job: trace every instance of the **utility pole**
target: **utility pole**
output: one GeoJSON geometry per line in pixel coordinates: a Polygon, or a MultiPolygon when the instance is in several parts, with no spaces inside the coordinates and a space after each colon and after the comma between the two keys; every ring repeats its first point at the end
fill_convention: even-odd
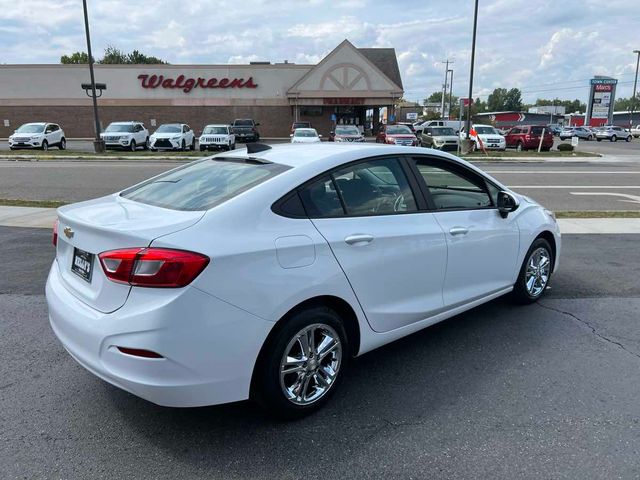
{"type": "Polygon", "coordinates": [[[104,152],[104,144],[100,137],[101,130],[100,126],[97,103],[96,88],[93,64],[93,58],[91,48],[90,35],[86,0],[83,0],[84,17],[86,37],[91,85],[92,96],[95,125],[95,133],[94,148],[96,152],[104,152]]]}
{"type": "Polygon", "coordinates": [[[450,75],[449,95],[449,106],[447,119],[450,120],[451,116],[452,106],[452,96],[453,76],[453,69],[449,69],[448,72],[450,72],[451,76],[450,75]]]}
{"type": "Polygon", "coordinates": [[[630,130],[632,128],[634,108],[637,100],[636,91],[638,76],[638,68],[640,65],[640,50],[634,50],[633,53],[637,54],[637,59],[635,77],[632,97],[631,98],[629,126],[630,130]]]}
{"type": "Polygon", "coordinates": [[[441,108],[441,118],[444,119],[445,97],[446,97],[447,89],[447,82],[449,70],[449,63],[453,64],[455,62],[448,60],[450,59],[447,59],[441,63],[446,63],[445,73],[445,77],[442,91],[441,108]]]}
{"type": "Polygon", "coordinates": [[[472,97],[473,81],[474,69],[475,55],[476,37],[477,27],[478,5],[479,0],[475,0],[474,14],[471,57],[469,89],[467,107],[466,130],[466,138],[468,142],[470,137],[471,117],[471,107],[472,97]]]}

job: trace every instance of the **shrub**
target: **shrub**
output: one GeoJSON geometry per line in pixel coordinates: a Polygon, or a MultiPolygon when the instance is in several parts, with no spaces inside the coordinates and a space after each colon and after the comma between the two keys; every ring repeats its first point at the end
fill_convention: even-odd
{"type": "Polygon", "coordinates": [[[573,151],[574,149],[574,147],[570,144],[566,143],[562,143],[558,145],[557,150],[562,151],[573,151]]]}

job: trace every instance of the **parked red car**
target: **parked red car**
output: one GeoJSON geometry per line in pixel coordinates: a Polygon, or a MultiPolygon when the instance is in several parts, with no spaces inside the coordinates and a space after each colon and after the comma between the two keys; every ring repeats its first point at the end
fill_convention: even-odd
{"type": "Polygon", "coordinates": [[[542,143],[542,150],[548,151],[552,148],[554,141],[553,132],[545,126],[541,125],[523,125],[511,128],[505,135],[506,143],[507,148],[515,148],[519,151],[530,149],[538,149],[541,136],[544,129],[544,137],[542,143]]]}
{"type": "Polygon", "coordinates": [[[376,137],[376,143],[382,143],[409,146],[417,146],[418,142],[416,137],[406,125],[381,125],[378,133],[376,137]]]}

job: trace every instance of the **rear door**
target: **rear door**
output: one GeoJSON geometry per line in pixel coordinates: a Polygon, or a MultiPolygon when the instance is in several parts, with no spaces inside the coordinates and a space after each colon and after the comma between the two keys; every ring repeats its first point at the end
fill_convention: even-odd
{"type": "Polygon", "coordinates": [[[451,308],[469,302],[513,285],[519,247],[519,230],[514,214],[502,219],[496,207],[498,188],[489,183],[480,175],[455,162],[427,157],[413,157],[412,164],[433,210],[435,219],[444,231],[448,248],[448,257],[443,290],[444,307],[451,308]]]}
{"type": "Polygon", "coordinates": [[[447,254],[444,234],[433,213],[425,211],[426,204],[419,192],[415,178],[408,175],[402,163],[397,157],[378,157],[360,161],[328,173],[300,189],[300,194],[309,217],[328,243],[351,285],[374,331],[385,332],[419,321],[441,311],[443,306],[442,290],[447,254]]]}

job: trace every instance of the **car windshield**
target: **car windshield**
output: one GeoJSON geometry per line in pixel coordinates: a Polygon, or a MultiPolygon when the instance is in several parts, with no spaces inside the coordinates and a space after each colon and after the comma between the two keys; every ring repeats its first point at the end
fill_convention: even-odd
{"type": "Polygon", "coordinates": [[[249,120],[238,120],[234,121],[234,126],[252,126],[254,125],[252,120],[248,119],[249,120]]]}
{"type": "Polygon", "coordinates": [[[315,129],[296,129],[294,133],[294,136],[299,137],[317,137],[317,133],[315,129]]]}
{"type": "Polygon", "coordinates": [[[16,131],[16,133],[41,133],[44,131],[45,125],[43,124],[27,124],[20,126],[16,131]]]}
{"type": "Polygon", "coordinates": [[[181,133],[182,130],[181,125],[177,124],[162,124],[156,131],[156,133],[181,133]]]}
{"type": "Polygon", "coordinates": [[[398,134],[412,134],[411,130],[406,126],[404,125],[393,125],[395,126],[391,126],[387,127],[387,131],[386,133],[391,135],[398,134]]]}
{"type": "Polygon", "coordinates": [[[133,125],[131,124],[110,124],[105,130],[105,132],[133,132],[133,125]]]}
{"type": "Polygon", "coordinates": [[[218,126],[208,126],[204,128],[203,133],[204,134],[226,134],[228,133],[227,128],[228,127],[218,126]]]}
{"type": "Polygon", "coordinates": [[[335,132],[336,135],[359,135],[360,133],[358,128],[354,126],[338,126],[340,127],[336,127],[335,132]]]}
{"type": "Polygon", "coordinates": [[[171,171],[125,191],[121,193],[121,197],[138,202],[175,210],[197,211],[210,209],[244,192],[290,168],[280,164],[270,163],[261,164],[249,163],[240,158],[234,159],[217,158],[199,161],[171,171]]]}
{"type": "Polygon", "coordinates": [[[454,130],[452,128],[446,127],[435,127],[431,129],[431,131],[433,136],[454,136],[455,134],[454,130]]]}
{"type": "Polygon", "coordinates": [[[492,134],[497,135],[498,133],[495,128],[488,126],[479,126],[474,128],[478,134],[492,134]]]}

